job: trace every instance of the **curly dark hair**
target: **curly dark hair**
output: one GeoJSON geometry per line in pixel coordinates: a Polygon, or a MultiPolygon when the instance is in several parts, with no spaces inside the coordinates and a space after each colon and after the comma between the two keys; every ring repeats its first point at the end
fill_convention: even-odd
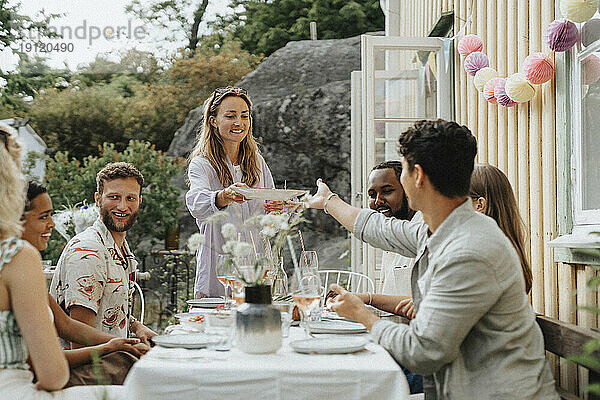
{"type": "Polygon", "coordinates": [[[135,178],[140,187],[140,195],[144,182],[144,178],[140,171],[132,164],[125,162],[108,163],[103,169],[99,171],[96,177],[97,188],[97,192],[101,195],[103,192],[105,182],[121,178],[135,178]]]}
{"type": "Polygon", "coordinates": [[[398,181],[399,182],[400,182],[400,178],[402,171],[402,166],[400,161],[392,160],[388,161],[385,161],[380,163],[371,169],[374,170],[389,169],[393,169],[398,181]]]}
{"type": "Polygon", "coordinates": [[[42,185],[35,181],[29,180],[27,183],[28,187],[27,188],[27,194],[25,208],[24,212],[30,211],[32,207],[32,201],[38,196],[44,193],[47,193],[47,188],[43,185],[42,185]]]}
{"type": "Polygon", "coordinates": [[[454,122],[440,119],[436,120],[422,120],[417,122],[399,137],[398,153],[404,157],[411,172],[416,164],[420,165],[434,187],[443,195],[450,198],[465,196],[469,195],[470,181],[474,166],[474,159],[477,152],[477,145],[476,140],[469,129],[454,122]]]}

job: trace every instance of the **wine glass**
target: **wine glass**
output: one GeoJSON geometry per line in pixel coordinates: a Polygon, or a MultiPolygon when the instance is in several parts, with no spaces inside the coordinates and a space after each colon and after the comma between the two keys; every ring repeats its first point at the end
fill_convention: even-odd
{"type": "Polygon", "coordinates": [[[313,271],[314,274],[319,274],[315,272],[318,271],[318,259],[316,251],[309,251],[303,250],[301,253],[298,264],[301,270],[307,269],[313,271]]]}
{"type": "Polygon", "coordinates": [[[228,255],[220,254],[217,257],[216,270],[217,278],[221,283],[224,287],[224,296],[225,308],[228,308],[229,302],[229,293],[228,288],[233,289],[235,278],[234,270],[232,262],[228,255]]]}
{"type": "Polygon", "coordinates": [[[311,336],[310,329],[310,317],[313,310],[319,306],[321,298],[321,281],[318,272],[314,273],[309,269],[304,268],[297,271],[297,274],[299,274],[293,282],[292,289],[292,299],[300,311],[301,321],[307,336],[311,336]]]}

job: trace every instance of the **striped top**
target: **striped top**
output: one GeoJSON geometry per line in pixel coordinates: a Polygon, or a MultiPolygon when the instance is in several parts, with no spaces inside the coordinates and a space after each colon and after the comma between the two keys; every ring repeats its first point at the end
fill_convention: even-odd
{"type": "MultiPolygon", "coordinates": [[[[28,371],[29,367],[26,361],[28,357],[28,351],[21,333],[13,314],[12,310],[0,310],[0,369],[24,369],[28,371]]],[[[0,242],[0,273],[5,265],[21,250],[23,243],[19,238],[10,238],[0,242]]]]}

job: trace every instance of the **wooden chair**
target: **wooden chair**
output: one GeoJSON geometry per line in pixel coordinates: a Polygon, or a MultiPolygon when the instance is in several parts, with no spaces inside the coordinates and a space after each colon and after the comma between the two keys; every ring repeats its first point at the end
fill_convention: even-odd
{"type": "MultiPolygon", "coordinates": [[[[600,339],[600,333],[588,328],[579,327],[575,325],[542,315],[537,315],[536,320],[542,331],[544,338],[545,350],[561,357],[566,357],[583,354],[583,345],[591,339],[600,339]]],[[[589,382],[600,382],[600,368],[589,367],[578,364],[581,367],[588,369],[589,373],[589,382]]],[[[557,385],[557,390],[562,400],[575,400],[581,398],[565,391],[557,385]]],[[[588,393],[588,400],[600,400],[600,395],[588,393]]],[[[595,356],[600,359],[600,353],[595,356]]]]}

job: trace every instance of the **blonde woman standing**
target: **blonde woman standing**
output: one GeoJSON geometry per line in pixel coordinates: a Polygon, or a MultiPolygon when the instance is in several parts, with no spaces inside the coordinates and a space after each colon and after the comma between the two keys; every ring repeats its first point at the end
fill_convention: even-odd
{"type": "MultiPolygon", "coordinates": [[[[240,88],[228,87],[216,89],[205,102],[203,110],[203,122],[196,145],[189,157],[188,175],[190,188],[186,195],[186,204],[191,214],[196,220],[200,233],[205,236],[205,241],[198,250],[196,255],[197,267],[194,294],[196,298],[222,295],[225,291],[216,276],[216,261],[224,243],[221,228],[222,224],[231,223],[236,226],[241,240],[251,243],[250,231],[242,226],[245,221],[252,216],[262,213],[281,210],[284,204],[280,202],[265,203],[257,200],[248,200],[232,189],[237,186],[245,186],[259,188],[274,188],[274,183],[270,170],[260,153],[252,132],[252,105],[246,91],[240,88]],[[227,217],[219,223],[210,223],[206,220],[219,211],[226,211],[227,217]]],[[[258,232],[253,232],[254,241],[258,240],[258,232]]]]}
{"type": "Polygon", "coordinates": [[[57,333],[52,322],[45,282],[42,272],[41,259],[38,251],[28,243],[20,239],[22,228],[20,219],[25,203],[25,182],[21,174],[19,161],[20,147],[16,140],[16,131],[8,126],[0,124],[0,399],[72,399],[89,398],[95,394],[109,398],[117,398],[118,389],[114,387],[81,387],[57,391],[64,387],[69,377],[69,368],[58,343],[57,333]],[[38,382],[33,384],[34,372],[38,382]]]}

